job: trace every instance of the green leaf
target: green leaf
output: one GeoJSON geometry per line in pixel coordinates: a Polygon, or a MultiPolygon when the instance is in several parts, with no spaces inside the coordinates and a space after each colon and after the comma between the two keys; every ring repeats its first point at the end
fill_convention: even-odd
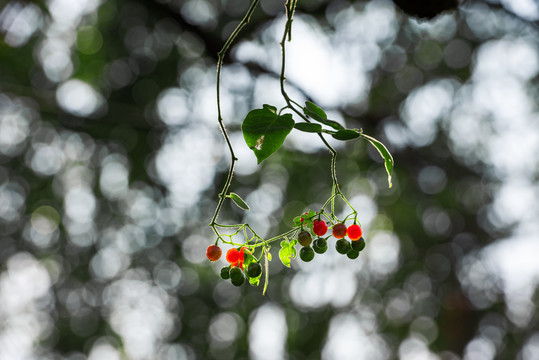
{"type": "Polygon", "coordinates": [[[314,120],[324,124],[331,127],[336,130],[345,129],[342,125],[335,121],[327,119],[327,116],[323,109],[318,106],[312,102],[306,101],[303,110],[306,115],[310,117],[314,120]]]}
{"type": "Polygon", "coordinates": [[[249,148],[253,150],[257,158],[258,165],[281,147],[286,137],[290,132],[294,126],[294,121],[291,114],[278,115],[275,107],[265,104],[262,109],[251,110],[243,121],[242,128],[244,138],[249,148]]]}
{"type": "Polygon", "coordinates": [[[305,132],[312,133],[317,133],[322,131],[322,127],[320,124],[301,122],[303,123],[296,123],[294,126],[295,129],[305,132]]]}
{"type": "Polygon", "coordinates": [[[386,171],[388,175],[388,179],[389,187],[392,188],[392,172],[394,165],[394,161],[392,156],[383,143],[376,139],[370,136],[363,134],[359,135],[364,138],[370,142],[378,151],[384,160],[385,164],[386,171]]]}
{"type": "Polygon", "coordinates": [[[356,130],[346,129],[342,129],[333,134],[331,134],[335,139],[344,141],[358,138],[360,136],[360,132],[356,130]]]}
{"type": "Polygon", "coordinates": [[[312,102],[306,100],[305,105],[304,112],[309,116],[318,121],[327,119],[327,115],[324,110],[312,102]]]}
{"type": "Polygon", "coordinates": [[[231,192],[227,197],[232,199],[235,204],[239,207],[244,210],[248,210],[250,209],[246,202],[237,194],[233,192],[231,192]]]}
{"type": "Polygon", "coordinates": [[[256,286],[258,286],[260,281],[261,275],[262,275],[261,273],[258,277],[254,278],[252,278],[248,277],[248,279],[251,285],[256,286]]]}
{"type": "Polygon", "coordinates": [[[279,257],[284,266],[290,267],[291,258],[292,259],[296,257],[296,250],[294,246],[295,245],[297,241],[295,240],[290,241],[290,242],[286,240],[283,240],[280,245],[281,245],[281,249],[279,251],[279,257]]]}

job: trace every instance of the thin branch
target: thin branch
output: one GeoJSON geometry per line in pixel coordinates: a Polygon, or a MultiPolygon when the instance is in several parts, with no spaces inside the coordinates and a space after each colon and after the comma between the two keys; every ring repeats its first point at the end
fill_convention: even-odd
{"type": "Polygon", "coordinates": [[[231,157],[231,162],[225,183],[222,190],[219,195],[219,200],[214,214],[211,221],[210,225],[218,237],[221,238],[215,226],[217,218],[230,187],[234,171],[235,163],[238,160],[235,154],[229,137],[222,117],[221,103],[220,88],[221,74],[224,57],[233,42],[240,32],[247,24],[250,20],[252,14],[261,0],[253,0],[247,12],[244,17],[227,40],[218,54],[217,73],[216,87],[217,99],[218,120],[219,126],[227,144],[231,157]]]}

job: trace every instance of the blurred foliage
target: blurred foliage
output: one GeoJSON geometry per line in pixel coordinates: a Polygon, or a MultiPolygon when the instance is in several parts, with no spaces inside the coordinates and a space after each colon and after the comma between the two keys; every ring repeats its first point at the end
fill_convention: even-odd
{"type": "MultiPolygon", "coordinates": [[[[0,5],[0,359],[318,359],[494,359],[530,359],[537,354],[537,288],[524,300],[511,292],[483,258],[484,250],[513,234],[521,219],[504,222],[491,211],[505,179],[485,154],[497,134],[494,111],[474,110],[467,124],[484,121],[482,127],[453,127],[456,108],[472,109],[473,86],[481,81],[475,67],[485,44],[517,45],[529,58],[537,58],[537,20],[491,2],[471,1],[428,22],[415,20],[389,2],[314,0],[299,1],[295,30],[305,23],[321,31],[327,44],[345,43],[341,48],[303,49],[298,32],[288,47],[345,58],[345,63],[362,65],[362,72],[350,72],[343,87],[351,97],[323,104],[332,117],[385,141],[395,158],[394,187],[388,190],[383,165],[376,151],[359,141],[339,148],[338,175],[343,190],[359,209],[367,240],[366,252],[354,261],[331,255],[333,248],[307,265],[292,261],[292,269],[285,269],[277,260],[275,245],[268,293],[247,285],[238,289],[218,278],[221,264],[208,264],[203,251],[214,240],[208,226],[229,162],[215,116],[215,68],[218,51],[247,8],[248,0],[186,0],[28,1],[8,0],[0,5]],[[350,39],[332,37],[345,27],[350,39]],[[361,53],[347,54],[348,45],[363,49],[361,53]],[[431,122],[413,123],[422,114],[431,122]],[[458,128],[466,134],[459,143],[458,128]]],[[[283,3],[264,0],[226,59],[223,78],[227,126],[235,137],[240,157],[252,163],[240,165],[231,188],[252,206],[247,215],[229,202],[224,206],[222,222],[246,220],[270,235],[288,230],[294,217],[322,203],[330,192],[329,153],[298,136],[256,169],[241,138],[239,123],[248,111],[279,95],[278,73],[271,58],[280,59],[272,28],[282,22],[283,3]]],[[[525,60],[507,67],[517,75],[501,85],[520,84],[524,94],[537,94],[537,71],[525,60]]],[[[308,89],[290,68],[288,85],[298,100],[325,101],[316,94],[325,84],[308,89]]],[[[489,94],[488,103],[502,103],[505,98],[489,94]]],[[[537,164],[529,170],[531,182],[537,181],[537,164]]],[[[323,68],[311,77],[316,79],[332,69],[323,68]]],[[[520,115],[518,100],[511,110],[520,115]]],[[[528,111],[536,116],[537,103],[528,111]]]]}

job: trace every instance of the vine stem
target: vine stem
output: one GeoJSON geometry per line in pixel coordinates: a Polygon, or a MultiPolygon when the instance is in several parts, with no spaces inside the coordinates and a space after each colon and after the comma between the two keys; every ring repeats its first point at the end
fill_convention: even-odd
{"type": "MultiPolygon", "coordinates": [[[[302,108],[299,104],[290,98],[285,89],[285,84],[286,76],[285,78],[286,56],[286,40],[291,41],[291,33],[293,17],[298,0],[288,0],[285,6],[287,19],[282,39],[280,43],[282,56],[281,61],[280,84],[281,92],[287,104],[287,108],[292,110],[306,122],[312,122],[293,105],[302,108]]],[[[344,196],[341,191],[338,182],[336,172],[336,164],[337,152],[326,140],[321,133],[316,133],[331,153],[331,171],[332,181],[331,212],[334,216],[334,200],[337,195],[344,196]]]]}
{"type": "Polygon", "coordinates": [[[218,123],[229,150],[231,158],[231,162],[225,183],[222,190],[219,194],[219,200],[209,226],[211,226],[216,235],[220,238],[221,237],[216,227],[216,221],[225,199],[230,187],[234,171],[235,164],[238,159],[235,155],[233,148],[224,123],[222,116],[220,90],[221,78],[221,74],[224,58],[232,43],[244,27],[249,23],[251,16],[261,0],[253,0],[247,12],[239,24],[228,38],[223,47],[218,53],[216,86],[217,100],[218,123]]]}

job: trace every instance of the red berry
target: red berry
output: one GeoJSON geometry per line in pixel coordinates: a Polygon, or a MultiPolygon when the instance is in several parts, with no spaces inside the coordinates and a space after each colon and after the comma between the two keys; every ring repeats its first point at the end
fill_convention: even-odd
{"type": "Polygon", "coordinates": [[[313,232],[318,236],[322,236],[326,234],[328,228],[326,222],[322,220],[314,220],[313,225],[313,232]]]}
{"type": "Polygon", "coordinates": [[[245,247],[241,247],[239,251],[238,262],[237,264],[233,264],[233,266],[237,266],[241,269],[243,270],[244,256],[245,247]]]}
{"type": "Polygon", "coordinates": [[[244,260],[244,254],[245,248],[241,246],[240,250],[233,248],[228,250],[226,256],[226,260],[230,263],[232,267],[236,267],[237,266],[241,268],[242,268],[244,260]]]}
{"type": "Polygon", "coordinates": [[[345,224],[341,223],[339,223],[333,226],[333,228],[332,233],[335,238],[339,239],[343,239],[347,232],[347,228],[345,224]]]}
{"type": "MultiPolygon", "coordinates": [[[[300,219],[301,224],[302,222],[303,224],[304,219],[302,216],[300,219]]],[[[305,212],[304,215],[308,215],[308,212],[305,212]]]]}
{"type": "Polygon", "coordinates": [[[347,234],[350,239],[350,240],[355,241],[360,239],[362,235],[362,230],[360,226],[356,224],[352,224],[354,225],[349,226],[347,230],[347,234]]]}
{"type": "Polygon", "coordinates": [[[228,250],[226,254],[226,259],[229,263],[233,264],[237,263],[239,259],[240,253],[236,248],[232,248],[228,250]]]}
{"type": "Polygon", "coordinates": [[[207,249],[206,254],[207,258],[211,261],[215,261],[219,259],[221,256],[222,252],[220,248],[216,245],[210,245],[207,249]]]}

